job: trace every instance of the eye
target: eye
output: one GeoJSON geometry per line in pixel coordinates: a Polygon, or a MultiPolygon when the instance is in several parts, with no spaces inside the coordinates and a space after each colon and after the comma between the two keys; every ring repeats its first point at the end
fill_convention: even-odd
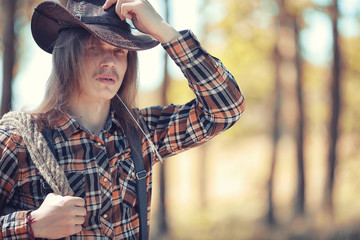
{"type": "Polygon", "coordinates": [[[125,54],[125,50],[120,48],[118,48],[113,51],[116,53],[121,54],[125,54]]]}
{"type": "Polygon", "coordinates": [[[87,49],[92,51],[96,51],[97,49],[97,47],[93,45],[92,45],[87,48],[87,49]]]}

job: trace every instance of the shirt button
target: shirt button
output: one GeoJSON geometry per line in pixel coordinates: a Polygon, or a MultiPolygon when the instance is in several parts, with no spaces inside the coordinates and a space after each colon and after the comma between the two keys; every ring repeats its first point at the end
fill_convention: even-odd
{"type": "Polygon", "coordinates": [[[104,218],[106,219],[108,216],[107,214],[104,214],[103,217],[104,218]]]}

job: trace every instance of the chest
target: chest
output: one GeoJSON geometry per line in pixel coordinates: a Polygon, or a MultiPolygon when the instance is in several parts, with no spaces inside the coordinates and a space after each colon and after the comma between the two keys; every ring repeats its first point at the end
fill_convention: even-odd
{"type": "MultiPolygon", "coordinates": [[[[74,192],[74,195],[82,198],[85,200],[88,213],[84,225],[84,230],[101,229],[105,226],[112,226],[116,223],[129,221],[136,211],[134,209],[137,200],[135,168],[130,149],[126,140],[123,136],[117,135],[110,136],[103,139],[91,137],[80,134],[80,135],[64,140],[59,137],[54,139],[55,157],[63,170],[71,188],[74,192]]],[[[39,207],[45,198],[52,190],[45,180],[32,165],[28,155],[24,161],[19,161],[20,173],[17,188],[11,202],[19,209],[35,209],[39,207]]],[[[149,170],[148,175],[149,182],[151,173],[149,170]]]]}

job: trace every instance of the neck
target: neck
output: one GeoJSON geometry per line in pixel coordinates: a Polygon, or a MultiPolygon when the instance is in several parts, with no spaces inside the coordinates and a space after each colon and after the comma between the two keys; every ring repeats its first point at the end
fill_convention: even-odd
{"type": "Polygon", "coordinates": [[[103,129],[109,114],[110,106],[110,101],[104,101],[100,102],[96,101],[92,102],[87,102],[89,101],[83,103],[79,101],[72,101],[70,109],[70,113],[76,120],[80,122],[81,125],[95,134],[98,135],[103,129]]]}

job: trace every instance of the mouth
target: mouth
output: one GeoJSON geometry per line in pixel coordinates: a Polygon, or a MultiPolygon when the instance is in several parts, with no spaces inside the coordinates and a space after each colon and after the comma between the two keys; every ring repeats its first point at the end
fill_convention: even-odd
{"type": "Polygon", "coordinates": [[[104,74],[99,76],[97,76],[99,77],[95,79],[98,80],[100,82],[110,84],[114,84],[116,81],[116,77],[110,74],[104,74]]]}
{"type": "Polygon", "coordinates": [[[97,78],[97,80],[102,81],[116,81],[114,79],[110,78],[97,78]]]}

